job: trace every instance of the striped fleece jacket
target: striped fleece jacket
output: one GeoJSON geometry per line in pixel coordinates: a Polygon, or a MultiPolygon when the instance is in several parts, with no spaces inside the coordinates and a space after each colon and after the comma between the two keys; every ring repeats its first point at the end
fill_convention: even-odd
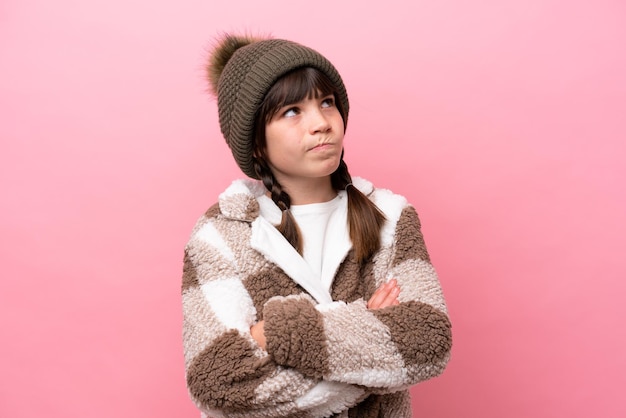
{"type": "Polygon", "coordinates": [[[356,262],[349,243],[333,249],[337,262],[332,283],[327,287],[311,273],[304,260],[266,219],[260,216],[257,198],[265,193],[262,183],[251,180],[237,180],[219,197],[219,201],[199,219],[186,246],[182,287],[184,323],[183,334],[187,387],[192,399],[205,417],[347,417],[412,417],[408,386],[442,373],[449,358],[451,346],[451,328],[441,288],[425,247],[416,210],[403,197],[382,189],[376,189],[366,180],[355,178],[353,183],[382,210],[388,220],[381,232],[381,249],[363,266],[356,262]],[[367,310],[366,302],[377,288],[390,278],[395,278],[401,290],[398,305],[376,310],[367,310]],[[266,351],[260,348],[250,334],[250,327],[259,320],[265,320],[266,351]]]}

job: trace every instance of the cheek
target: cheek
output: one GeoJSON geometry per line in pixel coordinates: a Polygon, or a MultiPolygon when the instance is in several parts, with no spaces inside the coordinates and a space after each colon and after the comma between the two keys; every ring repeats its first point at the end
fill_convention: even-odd
{"type": "Polygon", "coordinates": [[[345,132],[345,126],[343,120],[339,114],[338,119],[335,123],[336,123],[336,130],[340,135],[341,141],[343,141],[343,139],[345,132]]]}
{"type": "Polygon", "coordinates": [[[287,127],[280,125],[268,125],[266,128],[266,147],[268,158],[273,156],[277,157],[297,154],[302,146],[303,146],[301,140],[302,133],[292,127],[287,127]]]}
{"type": "Polygon", "coordinates": [[[266,146],[276,148],[282,144],[288,142],[288,138],[294,135],[293,134],[292,130],[282,124],[274,122],[267,125],[265,130],[266,146]]]}
{"type": "Polygon", "coordinates": [[[279,149],[277,136],[276,129],[272,129],[269,125],[265,131],[265,149],[267,158],[270,159],[276,154],[277,149],[279,149]]]}
{"type": "Polygon", "coordinates": [[[337,127],[338,131],[342,133],[342,134],[345,133],[345,125],[340,113],[338,111],[335,120],[335,126],[337,127]]]}
{"type": "Polygon", "coordinates": [[[268,138],[266,144],[266,155],[269,163],[274,166],[279,165],[283,165],[285,162],[290,160],[293,152],[287,145],[284,141],[279,140],[276,138],[268,138]]]}

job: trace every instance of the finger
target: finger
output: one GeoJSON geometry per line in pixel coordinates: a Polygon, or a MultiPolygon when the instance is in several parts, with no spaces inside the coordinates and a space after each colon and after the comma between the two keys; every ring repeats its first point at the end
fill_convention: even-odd
{"type": "Polygon", "coordinates": [[[379,305],[379,309],[394,305],[400,292],[400,288],[398,286],[394,286],[389,292],[379,305]]]}
{"type": "Polygon", "coordinates": [[[386,297],[390,289],[389,289],[385,286],[381,286],[380,288],[375,291],[375,292],[369,300],[367,306],[371,309],[376,309],[380,304],[386,297]]]}
{"type": "Polygon", "coordinates": [[[378,289],[372,296],[369,300],[367,304],[368,309],[376,309],[378,306],[384,299],[386,295],[381,289],[378,289]]]}
{"type": "Polygon", "coordinates": [[[383,284],[377,289],[369,300],[367,306],[370,309],[378,309],[385,300],[389,295],[389,294],[396,285],[396,281],[393,279],[388,282],[383,284]]]}
{"type": "Polygon", "coordinates": [[[251,326],[250,330],[252,338],[254,339],[261,348],[265,350],[266,348],[266,340],[264,330],[264,320],[261,321],[251,326]]]}

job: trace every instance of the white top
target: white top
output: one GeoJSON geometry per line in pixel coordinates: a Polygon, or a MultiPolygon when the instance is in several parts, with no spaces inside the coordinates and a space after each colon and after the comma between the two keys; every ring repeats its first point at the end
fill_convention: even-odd
{"type": "MultiPolygon", "coordinates": [[[[339,250],[351,245],[347,225],[347,194],[341,190],[335,198],[327,202],[302,205],[292,205],[290,210],[299,227],[303,241],[303,257],[313,273],[322,283],[325,288],[329,290],[336,272],[346,252],[339,250]]],[[[280,223],[282,214],[280,210],[270,198],[266,196],[257,197],[260,208],[260,216],[275,225],[280,223]]]]}

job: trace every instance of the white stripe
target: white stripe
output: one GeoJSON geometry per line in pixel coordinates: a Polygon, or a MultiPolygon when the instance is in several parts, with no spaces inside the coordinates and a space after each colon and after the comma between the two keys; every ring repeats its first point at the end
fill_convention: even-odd
{"type": "Polygon", "coordinates": [[[409,382],[407,374],[408,371],[405,367],[400,370],[396,369],[392,370],[382,369],[364,369],[352,372],[343,371],[338,374],[331,374],[324,378],[331,380],[339,380],[353,384],[357,384],[369,387],[376,387],[385,388],[405,385],[409,382]]]}
{"type": "Polygon", "coordinates": [[[195,235],[196,238],[204,242],[209,244],[218,250],[221,256],[230,261],[234,261],[234,256],[230,248],[226,244],[221,235],[212,223],[207,223],[200,228],[195,235]]]}
{"type": "Polygon", "coordinates": [[[384,225],[381,231],[381,246],[391,246],[393,242],[397,223],[401,215],[402,211],[407,204],[407,200],[403,196],[395,194],[388,190],[384,189],[377,189],[373,196],[373,201],[381,211],[385,214],[387,221],[384,225]]]}
{"type": "Polygon", "coordinates": [[[236,278],[231,278],[212,281],[202,285],[202,291],[208,303],[221,323],[228,329],[236,329],[243,333],[249,333],[250,325],[254,323],[256,314],[256,310],[250,297],[241,282],[236,278]]]}
{"type": "Polygon", "coordinates": [[[327,303],[321,303],[315,306],[316,309],[321,313],[326,313],[346,306],[346,303],[342,301],[333,301],[335,302],[327,303]]]}
{"type": "Polygon", "coordinates": [[[299,398],[295,402],[299,409],[307,410],[313,416],[327,416],[331,413],[338,413],[354,405],[356,402],[366,391],[358,387],[338,382],[326,381],[321,381],[307,393],[299,398]]]}

